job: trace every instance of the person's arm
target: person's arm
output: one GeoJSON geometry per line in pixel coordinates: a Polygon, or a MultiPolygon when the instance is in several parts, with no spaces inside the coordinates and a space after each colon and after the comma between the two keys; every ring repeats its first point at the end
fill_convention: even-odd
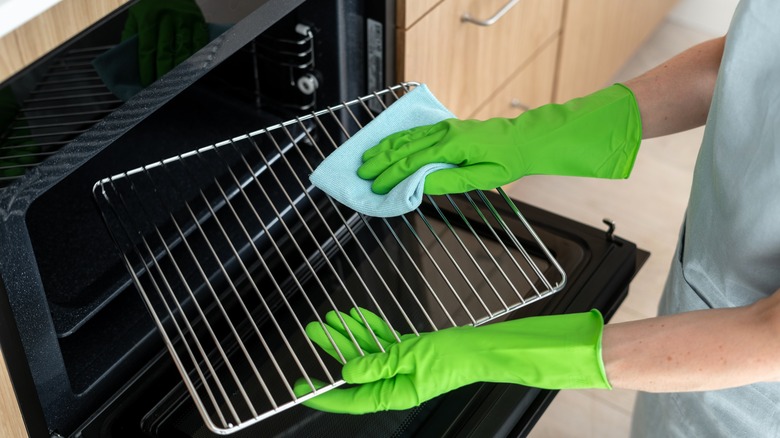
{"type": "Polygon", "coordinates": [[[674,392],[722,389],[760,382],[780,381],[780,290],[769,297],[744,307],[695,311],[605,326],[602,343],[603,360],[608,378],[613,387],[654,392],[674,392]]]}
{"type": "Polygon", "coordinates": [[[449,118],[432,125],[425,125],[392,134],[364,152],[357,174],[363,179],[373,180],[371,188],[376,194],[386,194],[411,175],[430,163],[449,163],[454,167],[438,170],[425,177],[424,192],[431,195],[459,193],[477,189],[487,190],[513,182],[527,175],[551,175],[608,178],[628,178],[642,138],[649,138],[689,129],[703,124],[706,119],[723,50],[724,37],[693,47],[647,73],[624,84],[616,84],[562,104],[548,104],[525,112],[514,118],[493,118],[486,120],[462,120],[449,118]]]}
{"type": "MultiPolygon", "coordinates": [[[[746,307],[698,311],[605,326],[603,341],[603,358],[609,380],[614,387],[659,392],[708,390],[732,387],[763,381],[780,381],[780,356],[776,353],[780,347],[780,291],[770,297],[746,307]]],[[[711,101],[726,36],[697,45],[626,84],[634,92],[642,117],[644,139],[686,130],[705,123],[711,101]]]]}
{"type": "Polygon", "coordinates": [[[725,36],[696,45],[644,74],[625,83],[633,92],[640,110],[643,130],[643,138],[652,138],[682,131],[703,125],[706,121],[725,43],[725,36]]]}

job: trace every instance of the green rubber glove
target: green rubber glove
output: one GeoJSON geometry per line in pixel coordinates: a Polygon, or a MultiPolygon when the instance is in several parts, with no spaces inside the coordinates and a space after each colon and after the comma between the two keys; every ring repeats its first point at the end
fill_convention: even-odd
{"type": "Polygon", "coordinates": [[[138,34],[138,58],[140,78],[143,86],[147,86],[166,73],[208,43],[208,29],[201,11],[194,0],[141,0],[129,9],[129,15],[122,33],[122,41],[138,34]]]}
{"type": "MultiPolygon", "coordinates": [[[[326,329],[347,361],[342,370],[342,377],[347,383],[359,385],[347,389],[336,388],[304,402],[306,406],[328,412],[359,414],[387,410],[401,410],[411,408],[448,391],[476,382],[512,383],[547,389],[593,388],[610,388],[601,358],[602,316],[596,309],[585,313],[525,318],[475,327],[448,328],[437,332],[400,336],[401,342],[396,342],[393,333],[379,318],[362,308],[361,313],[387,352],[382,353],[358,313],[353,310],[350,315],[340,314],[367,355],[362,357],[334,312],[327,314],[325,328],[318,323],[310,323],[306,329],[308,336],[333,357],[340,358],[326,333],[326,329]]],[[[298,396],[312,392],[307,382],[299,380],[294,387],[298,396]]],[[[323,383],[314,381],[316,387],[323,383]]]]}
{"type": "Polygon", "coordinates": [[[617,84],[584,97],[572,100],[564,104],[550,104],[528,111],[513,119],[495,118],[484,121],[448,119],[438,123],[392,134],[364,153],[363,164],[357,171],[362,179],[373,180],[372,190],[378,194],[386,194],[397,184],[428,163],[450,163],[460,167],[436,171],[426,177],[424,188],[426,194],[460,193],[476,189],[489,190],[514,181],[526,175],[540,174],[610,178],[627,178],[630,172],[642,137],[641,118],[633,93],[625,86],[617,84]]]}

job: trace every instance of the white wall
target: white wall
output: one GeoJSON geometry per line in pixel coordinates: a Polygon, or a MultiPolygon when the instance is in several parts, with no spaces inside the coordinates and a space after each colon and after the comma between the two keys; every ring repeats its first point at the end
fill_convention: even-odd
{"type": "Polygon", "coordinates": [[[4,36],[31,19],[47,10],[62,0],[0,0],[0,37],[4,36]]]}
{"type": "Polygon", "coordinates": [[[721,35],[726,33],[732,15],[739,0],[681,0],[678,4],[671,12],[669,18],[674,21],[692,28],[717,35],[721,35]]]}

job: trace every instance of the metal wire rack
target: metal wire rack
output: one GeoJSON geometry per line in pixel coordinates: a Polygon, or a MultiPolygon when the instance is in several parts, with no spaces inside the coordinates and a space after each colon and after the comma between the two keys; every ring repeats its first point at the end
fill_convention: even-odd
{"type": "Polygon", "coordinates": [[[101,120],[122,103],[107,88],[92,65],[92,61],[111,46],[71,49],[54,60],[26,98],[19,102],[19,111],[10,125],[0,128],[0,187],[5,186],[59,150],[63,146],[101,120]]]}
{"type": "Polygon", "coordinates": [[[500,188],[497,195],[478,191],[456,196],[428,197],[419,210],[397,218],[372,218],[349,210],[310,185],[307,178],[320,161],[376,115],[371,106],[386,107],[416,85],[407,83],[276,125],[100,180],[92,190],[129,272],[158,327],[206,426],[219,435],[235,432],[345,383],[338,378],[341,363],[324,354],[307,337],[303,327],[312,320],[322,323],[325,312],[362,307],[377,314],[399,333],[420,333],[455,326],[484,324],[561,290],[566,275],[509,197],[500,188]],[[291,387],[302,377],[314,392],[298,398],[291,387]],[[325,387],[316,389],[311,379],[325,381],[325,387]]]}

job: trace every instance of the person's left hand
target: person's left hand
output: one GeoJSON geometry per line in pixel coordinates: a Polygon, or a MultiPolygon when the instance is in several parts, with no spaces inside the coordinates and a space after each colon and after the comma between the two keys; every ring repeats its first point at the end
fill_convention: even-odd
{"type": "Polygon", "coordinates": [[[194,0],[141,0],[129,9],[129,15],[122,33],[122,40],[138,35],[140,78],[143,86],[147,86],[166,73],[208,43],[208,29],[201,11],[194,0]]]}
{"type": "MultiPolygon", "coordinates": [[[[476,382],[513,383],[548,389],[581,388],[610,388],[601,358],[601,340],[603,320],[598,310],[585,313],[525,318],[476,327],[452,327],[435,332],[398,336],[381,318],[362,308],[359,313],[353,309],[350,315],[331,312],[326,316],[326,324],[310,323],[306,328],[307,336],[331,355],[341,361],[337,348],[346,360],[341,376],[348,383],[358,385],[347,389],[335,388],[303,402],[305,406],[328,412],[358,414],[387,410],[409,409],[446,392],[476,382]],[[362,355],[356,344],[367,354],[362,355]],[[356,343],[348,335],[351,331],[356,343]]],[[[300,378],[294,388],[297,397],[310,393],[313,387],[300,378]]],[[[313,380],[312,384],[318,388],[325,384],[313,380]]]]}

